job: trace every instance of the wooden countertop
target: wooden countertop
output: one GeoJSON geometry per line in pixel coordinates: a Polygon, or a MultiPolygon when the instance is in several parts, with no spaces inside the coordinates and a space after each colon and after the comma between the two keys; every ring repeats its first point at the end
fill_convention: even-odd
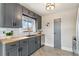
{"type": "Polygon", "coordinates": [[[5,44],[18,41],[25,39],[27,39],[37,36],[41,36],[45,34],[37,34],[33,36],[28,37],[30,36],[21,36],[11,37],[3,39],[0,40],[1,45],[2,44],[5,44]]]}

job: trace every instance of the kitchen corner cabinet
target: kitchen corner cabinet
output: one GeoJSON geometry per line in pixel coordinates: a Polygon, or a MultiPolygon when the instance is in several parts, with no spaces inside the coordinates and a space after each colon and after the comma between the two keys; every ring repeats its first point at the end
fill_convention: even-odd
{"type": "Polygon", "coordinates": [[[17,28],[21,27],[22,26],[21,22],[22,23],[21,19],[22,21],[22,6],[18,5],[20,4],[12,3],[5,3],[3,4],[4,8],[3,6],[4,9],[4,13],[3,26],[4,27],[17,28]]]}

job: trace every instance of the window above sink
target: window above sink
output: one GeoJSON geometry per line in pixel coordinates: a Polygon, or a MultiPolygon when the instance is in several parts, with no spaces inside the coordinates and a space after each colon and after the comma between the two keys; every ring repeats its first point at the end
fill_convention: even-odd
{"type": "Polygon", "coordinates": [[[29,32],[36,32],[35,21],[36,20],[26,16],[22,16],[22,29],[23,27],[24,31],[29,32]]]}

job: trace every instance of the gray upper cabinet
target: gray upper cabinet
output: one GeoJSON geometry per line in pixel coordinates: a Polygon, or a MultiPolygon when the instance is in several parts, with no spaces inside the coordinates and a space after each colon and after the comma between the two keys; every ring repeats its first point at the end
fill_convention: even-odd
{"type": "Polygon", "coordinates": [[[23,14],[29,17],[34,18],[35,18],[35,13],[31,11],[24,7],[23,8],[23,14]]]}
{"type": "Polygon", "coordinates": [[[13,28],[21,28],[22,26],[22,14],[23,14],[36,20],[36,27],[37,31],[39,29],[41,29],[41,16],[40,16],[37,14],[29,10],[23,6],[19,5],[21,4],[13,3],[2,3],[4,4],[0,4],[0,27],[4,27],[13,28]]]}
{"type": "Polygon", "coordinates": [[[3,23],[4,15],[4,4],[0,3],[0,27],[3,27],[3,23]]]}
{"type": "Polygon", "coordinates": [[[4,8],[3,6],[4,11],[3,15],[4,13],[3,26],[4,27],[17,28],[19,28],[23,25],[21,24],[22,20],[22,8],[19,4],[11,3],[5,3],[3,4],[4,8]]]}
{"type": "Polygon", "coordinates": [[[14,9],[14,4],[4,4],[4,15],[3,26],[6,27],[12,27],[13,14],[14,12],[13,13],[14,9]]]}
{"type": "Polygon", "coordinates": [[[15,4],[15,8],[14,15],[13,23],[13,27],[17,28],[21,28],[22,26],[22,6],[18,4],[15,4]]]}
{"type": "Polygon", "coordinates": [[[28,11],[30,11],[24,7],[22,7],[23,11],[23,13],[21,14],[28,15],[28,11]]]}
{"type": "Polygon", "coordinates": [[[38,29],[42,29],[41,28],[42,23],[41,25],[42,20],[41,22],[41,16],[39,16],[38,19],[38,29]]]}
{"type": "Polygon", "coordinates": [[[37,30],[41,29],[42,21],[41,20],[41,16],[37,15],[36,18],[36,26],[37,30]]]}
{"type": "Polygon", "coordinates": [[[36,13],[33,13],[33,12],[29,10],[28,13],[29,16],[33,18],[35,18],[34,14],[36,13]]]}

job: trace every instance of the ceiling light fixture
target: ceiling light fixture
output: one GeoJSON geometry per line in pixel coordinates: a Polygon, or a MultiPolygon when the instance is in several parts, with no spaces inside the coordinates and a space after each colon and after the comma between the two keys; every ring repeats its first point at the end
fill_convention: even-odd
{"type": "Polygon", "coordinates": [[[55,7],[55,3],[47,3],[46,6],[46,10],[53,10],[55,7]]]}

